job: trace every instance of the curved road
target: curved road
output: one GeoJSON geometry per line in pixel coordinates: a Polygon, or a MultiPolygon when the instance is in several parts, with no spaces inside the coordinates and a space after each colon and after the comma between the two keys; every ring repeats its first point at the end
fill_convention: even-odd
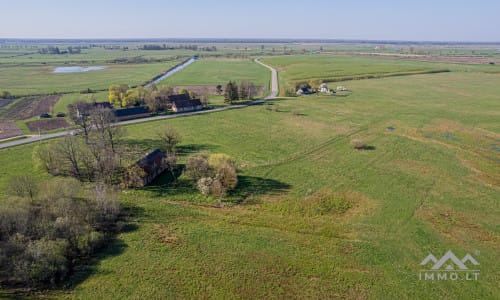
{"type": "MultiPolygon", "coordinates": [[[[146,122],[159,120],[175,118],[203,114],[241,108],[265,102],[267,100],[275,99],[279,93],[278,75],[276,70],[270,66],[263,63],[257,58],[255,62],[269,69],[272,75],[271,80],[271,92],[267,97],[247,103],[238,105],[233,105],[214,109],[190,112],[174,114],[172,115],[158,116],[146,118],[124,121],[116,123],[116,126],[119,126],[146,122]]],[[[0,149],[26,144],[38,141],[60,137],[74,133],[75,129],[62,132],[32,136],[22,139],[9,142],[0,143],[0,149]]]]}

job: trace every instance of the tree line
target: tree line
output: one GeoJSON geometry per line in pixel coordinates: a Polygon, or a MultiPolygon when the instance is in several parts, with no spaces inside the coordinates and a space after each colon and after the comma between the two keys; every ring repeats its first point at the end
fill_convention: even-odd
{"type": "MultiPolygon", "coordinates": [[[[224,101],[227,103],[232,103],[239,100],[250,100],[254,99],[254,97],[258,95],[258,87],[252,82],[247,80],[243,80],[239,85],[233,81],[229,81],[226,85],[224,91],[224,101]]],[[[217,92],[222,94],[222,86],[217,86],[217,92]]]]}
{"type": "MultiPolygon", "coordinates": [[[[110,104],[117,108],[123,108],[135,106],[145,106],[152,112],[156,113],[164,111],[170,108],[169,97],[170,96],[175,94],[173,88],[166,85],[162,85],[158,86],[154,84],[148,87],[139,86],[135,89],[125,84],[114,84],[109,87],[108,100],[110,104]]],[[[188,95],[190,99],[199,98],[204,106],[208,104],[208,91],[199,95],[193,92],[182,89],[177,93],[188,95]]]]}
{"type": "Polygon", "coordinates": [[[77,54],[81,53],[81,47],[77,46],[74,47],[72,46],[67,47],[67,50],[62,50],[58,47],[49,46],[45,48],[40,48],[39,51],[40,54],[77,54]]]}

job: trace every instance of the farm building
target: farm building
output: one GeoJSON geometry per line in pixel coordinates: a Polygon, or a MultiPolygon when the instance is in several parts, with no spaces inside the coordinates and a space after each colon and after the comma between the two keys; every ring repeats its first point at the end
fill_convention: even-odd
{"type": "Polygon", "coordinates": [[[330,89],[328,87],[326,83],[322,83],[320,86],[319,91],[322,93],[330,93],[330,89]]]}
{"type": "Polygon", "coordinates": [[[140,168],[144,170],[145,174],[144,181],[144,186],[149,184],[159,175],[165,171],[166,167],[164,160],[166,156],[165,153],[158,149],[152,152],[145,157],[136,163],[140,168]]]}
{"type": "Polygon", "coordinates": [[[122,182],[122,187],[126,188],[133,187],[138,188],[143,187],[149,184],[159,175],[165,171],[166,167],[164,161],[166,157],[165,153],[158,149],[150,153],[146,156],[128,168],[128,171],[126,172],[122,182]]]}
{"type": "Polygon", "coordinates": [[[132,108],[128,108],[115,110],[115,115],[118,120],[118,121],[122,121],[127,120],[150,116],[150,114],[146,107],[133,107],[132,108]]]}
{"type": "Polygon", "coordinates": [[[172,110],[175,112],[188,112],[192,111],[201,110],[203,107],[201,101],[198,99],[193,99],[191,100],[174,100],[172,103],[172,110]]]}

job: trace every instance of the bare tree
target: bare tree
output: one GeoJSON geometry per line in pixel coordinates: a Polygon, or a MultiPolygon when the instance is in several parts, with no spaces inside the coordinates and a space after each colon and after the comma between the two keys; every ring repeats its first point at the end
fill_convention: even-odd
{"type": "Polygon", "coordinates": [[[167,125],[165,128],[158,133],[158,135],[163,144],[163,148],[164,148],[167,155],[168,156],[175,156],[176,154],[177,146],[182,140],[182,138],[179,132],[173,127],[167,125]]]}
{"type": "Polygon", "coordinates": [[[82,145],[79,142],[78,138],[74,136],[67,136],[57,144],[57,151],[58,155],[66,164],[68,168],[67,170],[69,174],[79,179],[83,178],[80,166],[80,155],[79,150],[82,145]]]}
{"type": "Polygon", "coordinates": [[[41,170],[45,171],[54,176],[58,175],[61,171],[61,162],[57,155],[53,144],[44,144],[42,145],[38,145],[34,150],[33,154],[37,168],[41,170]]]}
{"type": "Polygon", "coordinates": [[[10,194],[23,198],[29,198],[33,201],[35,196],[38,191],[38,185],[35,179],[32,175],[23,175],[19,176],[15,176],[10,179],[8,186],[8,190],[10,194]]]}
{"type": "Polygon", "coordinates": [[[87,103],[84,101],[79,101],[76,103],[68,106],[69,115],[73,122],[83,130],[84,136],[87,143],[88,136],[92,125],[91,122],[91,118],[92,104],[87,103]]]}

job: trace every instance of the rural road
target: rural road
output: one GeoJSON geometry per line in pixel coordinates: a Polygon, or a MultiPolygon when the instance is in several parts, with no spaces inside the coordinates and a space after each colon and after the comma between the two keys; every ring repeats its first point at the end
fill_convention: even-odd
{"type": "MultiPolygon", "coordinates": [[[[234,105],[212,109],[168,115],[151,117],[119,122],[115,126],[120,126],[141,123],[159,120],[183,117],[196,115],[217,112],[233,109],[242,108],[257,104],[263,103],[267,100],[275,99],[277,97],[279,90],[278,74],[276,70],[270,66],[263,63],[257,58],[255,62],[267,68],[271,71],[271,92],[267,97],[244,104],[234,105]]],[[[62,132],[32,136],[22,139],[9,142],[0,143],[0,149],[2,149],[49,139],[60,137],[74,133],[75,129],[62,132]]]]}

